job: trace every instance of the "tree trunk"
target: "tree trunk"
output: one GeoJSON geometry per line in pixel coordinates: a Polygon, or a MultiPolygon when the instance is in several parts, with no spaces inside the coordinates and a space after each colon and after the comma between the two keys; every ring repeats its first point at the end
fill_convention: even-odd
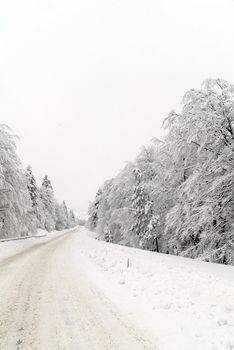
{"type": "Polygon", "coordinates": [[[158,252],[159,252],[158,238],[155,238],[155,251],[158,252]]]}

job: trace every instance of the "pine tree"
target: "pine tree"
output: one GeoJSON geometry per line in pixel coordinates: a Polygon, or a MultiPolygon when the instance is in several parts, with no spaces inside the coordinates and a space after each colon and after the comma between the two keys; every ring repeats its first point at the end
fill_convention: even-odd
{"type": "Polygon", "coordinates": [[[37,205],[33,208],[35,212],[35,215],[38,221],[37,226],[39,228],[43,230],[46,229],[46,212],[45,207],[43,202],[41,193],[41,189],[38,189],[37,198],[37,205]]]}
{"type": "Polygon", "coordinates": [[[140,239],[140,246],[145,249],[158,251],[158,240],[156,228],[158,220],[156,218],[153,213],[153,204],[148,194],[145,190],[144,184],[142,182],[142,175],[139,169],[135,168],[133,171],[135,178],[136,184],[134,188],[134,193],[132,199],[132,204],[134,209],[134,213],[135,221],[131,229],[140,239]]]}
{"type": "Polygon", "coordinates": [[[104,235],[105,241],[109,243],[113,243],[113,236],[110,229],[107,227],[106,227],[104,231],[104,235]]]}
{"type": "Polygon", "coordinates": [[[43,180],[42,185],[40,189],[40,197],[41,197],[44,208],[45,216],[45,226],[46,230],[51,231],[55,229],[57,220],[57,202],[54,196],[53,189],[51,182],[48,177],[49,176],[45,176],[43,180]]]}
{"type": "Polygon", "coordinates": [[[49,189],[53,192],[53,188],[50,180],[46,174],[44,178],[43,177],[42,185],[43,187],[49,189]]]}
{"type": "Polygon", "coordinates": [[[68,228],[72,228],[76,226],[77,222],[76,217],[73,210],[69,210],[68,217],[68,228]]]}
{"type": "Polygon", "coordinates": [[[66,229],[69,227],[68,222],[67,211],[65,211],[64,204],[66,202],[64,202],[60,205],[61,204],[57,204],[56,209],[56,218],[57,218],[56,222],[55,229],[59,231],[66,229]]]}
{"type": "Polygon", "coordinates": [[[90,203],[89,210],[89,228],[92,230],[96,228],[97,227],[98,219],[98,214],[100,202],[102,195],[102,191],[103,190],[99,189],[96,195],[95,199],[93,203],[90,203]]]}
{"type": "Polygon", "coordinates": [[[62,205],[63,211],[65,219],[64,218],[65,222],[64,222],[65,224],[65,228],[69,228],[69,214],[67,206],[64,200],[62,203],[62,205]]]}
{"type": "Polygon", "coordinates": [[[27,182],[27,186],[29,194],[31,199],[32,205],[33,207],[37,206],[38,189],[36,184],[36,180],[32,172],[32,170],[31,166],[28,166],[26,172],[27,182]]]}

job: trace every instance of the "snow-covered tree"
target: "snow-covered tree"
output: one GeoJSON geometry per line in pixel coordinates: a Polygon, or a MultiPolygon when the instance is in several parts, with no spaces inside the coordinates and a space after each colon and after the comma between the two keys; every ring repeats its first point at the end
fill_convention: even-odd
{"type": "Polygon", "coordinates": [[[42,229],[46,229],[45,224],[46,219],[45,210],[44,203],[43,205],[41,194],[37,186],[36,180],[34,174],[33,174],[31,166],[28,166],[26,170],[26,175],[28,192],[31,200],[32,208],[29,213],[29,220],[32,224],[33,223],[34,228],[33,232],[34,231],[38,228],[42,229]]]}
{"type": "Polygon", "coordinates": [[[34,175],[30,166],[28,166],[26,172],[23,169],[16,151],[15,136],[12,135],[10,128],[5,125],[0,125],[0,238],[28,235],[36,231],[37,228],[45,229],[50,231],[56,228],[60,229],[72,227],[76,224],[76,218],[72,211],[68,212],[65,202],[60,206],[55,199],[52,186],[48,176],[44,177],[42,185],[40,189],[38,189],[34,175]]]}
{"type": "Polygon", "coordinates": [[[68,215],[68,227],[71,228],[75,227],[77,224],[77,220],[75,214],[73,210],[69,210],[68,215]]]}
{"type": "Polygon", "coordinates": [[[28,166],[26,172],[27,182],[27,186],[30,197],[32,204],[32,205],[34,208],[37,204],[38,190],[35,177],[34,177],[31,166],[28,166]]]}
{"type": "Polygon", "coordinates": [[[106,226],[104,233],[104,237],[106,242],[111,243],[113,243],[113,236],[110,229],[107,227],[106,226]]]}
{"type": "Polygon", "coordinates": [[[136,184],[134,188],[134,193],[132,199],[132,205],[134,209],[134,213],[135,221],[131,228],[134,233],[139,237],[141,247],[145,249],[158,251],[158,240],[157,225],[158,221],[154,215],[153,210],[153,204],[150,199],[149,195],[145,190],[144,184],[142,182],[142,175],[139,169],[135,168],[133,171],[135,178],[136,184]]]}
{"type": "Polygon", "coordinates": [[[34,212],[38,222],[37,225],[37,227],[44,230],[45,228],[46,230],[46,216],[45,207],[42,198],[41,194],[41,190],[38,189],[37,198],[37,203],[35,207],[33,207],[34,212]]]}
{"type": "Polygon", "coordinates": [[[234,135],[234,87],[222,79],[210,79],[205,81],[200,89],[187,92],[183,100],[183,106],[180,113],[172,111],[166,119],[164,123],[166,134],[163,140],[154,139],[150,146],[142,148],[140,153],[131,166],[126,167],[114,179],[108,180],[101,188],[103,193],[96,203],[92,204],[90,212],[90,220],[94,223],[95,229],[104,240],[106,227],[111,231],[114,242],[125,244],[135,245],[134,241],[129,239],[132,231],[139,240],[141,246],[147,249],[157,249],[157,242],[161,251],[222,263],[234,264],[234,135]],[[135,186],[132,192],[131,178],[132,168],[135,168],[135,186]]]}
{"type": "Polygon", "coordinates": [[[64,229],[68,228],[68,222],[66,214],[64,210],[64,209],[63,205],[57,204],[56,207],[56,216],[55,229],[59,231],[64,229]]]}
{"type": "Polygon", "coordinates": [[[0,223],[1,221],[0,237],[11,237],[28,234],[29,229],[26,218],[31,207],[30,199],[28,194],[26,181],[22,166],[16,152],[16,144],[9,128],[5,125],[0,125],[0,223]]]}
{"type": "Polygon", "coordinates": [[[99,189],[95,197],[95,198],[94,202],[91,202],[89,206],[89,216],[88,225],[91,230],[95,229],[97,225],[98,221],[98,213],[100,202],[102,195],[102,191],[103,190],[99,189]]]}
{"type": "Polygon", "coordinates": [[[42,186],[47,189],[50,189],[53,193],[53,188],[50,180],[47,175],[45,175],[42,182],[42,186]]]}
{"type": "Polygon", "coordinates": [[[43,180],[42,185],[40,189],[40,196],[43,204],[45,216],[45,229],[49,231],[53,231],[56,227],[57,217],[56,213],[57,205],[56,199],[55,199],[51,182],[48,177],[49,176],[45,176],[43,180]]]}
{"type": "Polygon", "coordinates": [[[233,253],[234,243],[233,229],[234,219],[234,198],[233,194],[234,184],[234,158],[233,154],[234,146],[234,87],[221,79],[205,81],[200,90],[191,90],[185,95],[183,109],[181,114],[172,113],[168,119],[169,136],[173,139],[171,150],[178,156],[174,158],[174,170],[181,173],[181,178],[176,191],[178,200],[167,216],[167,232],[171,232],[170,244],[174,247],[177,253],[192,257],[200,257],[206,260],[224,263],[234,263],[233,253]]]}

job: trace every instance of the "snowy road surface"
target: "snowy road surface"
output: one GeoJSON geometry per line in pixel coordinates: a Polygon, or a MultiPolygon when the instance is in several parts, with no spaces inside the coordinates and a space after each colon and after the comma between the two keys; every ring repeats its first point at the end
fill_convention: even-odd
{"type": "Polygon", "coordinates": [[[193,260],[149,252],[102,242],[94,239],[89,231],[82,227],[67,233],[54,233],[44,237],[0,244],[0,350],[73,350],[104,349],[136,350],[141,349],[172,350],[234,350],[234,267],[206,263],[193,260]]]}
{"type": "Polygon", "coordinates": [[[40,243],[14,255],[0,261],[0,350],[7,350],[43,350],[47,350],[118,349],[156,349],[127,319],[113,306],[108,298],[86,279],[82,266],[74,266],[75,262],[69,255],[69,251],[74,245],[74,236],[78,234],[76,230],[48,241],[40,243]]]}

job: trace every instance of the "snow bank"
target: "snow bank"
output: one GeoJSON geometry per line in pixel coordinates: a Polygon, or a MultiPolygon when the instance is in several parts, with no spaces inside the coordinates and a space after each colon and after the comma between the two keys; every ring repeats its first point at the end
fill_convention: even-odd
{"type": "Polygon", "coordinates": [[[86,276],[95,287],[107,295],[125,314],[129,319],[142,329],[149,338],[154,339],[159,349],[202,350],[229,350],[234,349],[234,267],[207,263],[189,259],[139,250],[107,243],[95,240],[87,229],[82,228],[79,234],[73,236],[74,242],[70,253],[75,265],[81,264],[86,276]]]}
{"type": "Polygon", "coordinates": [[[48,232],[40,229],[32,236],[21,237],[3,240],[0,241],[0,261],[10,256],[17,254],[22,251],[43,242],[46,242],[55,237],[65,233],[65,232],[69,232],[69,230],[60,231],[56,231],[48,232]]]}
{"type": "Polygon", "coordinates": [[[14,241],[18,240],[22,240],[29,239],[35,237],[43,237],[47,235],[48,233],[48,232],[44,230],[38,229],[34,234],[30,234],[28,235],[15,237],[9,238],[0,239],[0,243],[14,241]]]}

